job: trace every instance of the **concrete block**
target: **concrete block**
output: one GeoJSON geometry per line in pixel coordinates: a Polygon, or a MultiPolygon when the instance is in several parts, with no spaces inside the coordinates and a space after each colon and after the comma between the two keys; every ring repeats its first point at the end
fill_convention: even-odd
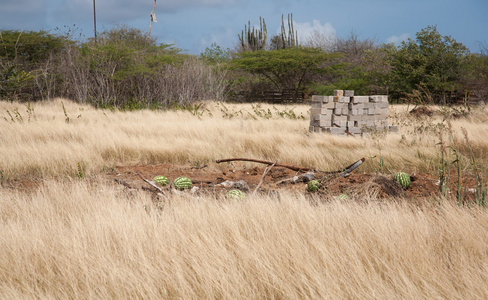
{"type": "Polygon", "coordinates": [[[345,128],[334,127],[330,128],[329,132],[332,134],[339,135],[344,135],[345,133],[346,128],[345,128]]]}
{"type": "Polygon", "coordinates": [[[319,114],[317,120],[332,120],[333,116],[332,114],[321,114],[320,116],[319,114]]]}
{"type": "Polygon", "coordinates": [[[358,110],[356,109],[349,109],[348,111],[348,115],[353,116],[359,115],[358,114],[358,110]]]}
{"type": "Polygon", "coordinates": [[[346,128],[347,126],[347,122],[349,121],[333,121],[333,127],[337,127],[338,126],[342,128],[346,128]]]}
{"type": "Polygon", "coordinates": [[[340,97],[344,95],[344,91],[342,90],[334,90],[334,96],[336,97],[340,97]]]}
{"type": "Polygon", "coordinates": [[[325,103],[334,102],[335,97],[333,96],[322,96],[324,97],[322,102],[325,103]]]}
{"type": "Polygon", "coordinates": [[[384,95],[372,95],[374,96],[369,96],[369,102],[376,103],[388,103],[388,96],[384,95]]]}
{"type": "Polygon", "coordinates": [[[333,115],[332,121],[334,122],[339,121],[348,121],[348,115],[343,115],[337,116],[339,115],[333,115]]]}
{"type": "Polygon", "coordinates": [[[352,127],[354,128],[348,128],[347,131],[352,134],[357,135],[362,133],[362,132],[361,128],[357,127],[352,127]]]}
{"type": "Polygon", "coordinates": [[[369,102],[369,96],[353,96],[352,98],[351,96],[351,101],[354,103],[365,103],[369,102]]]}
{"type": "Polygon", "coordinates": [[[322,104],[321,108],[330,109],[336,108],[335,107],[335,105],[336,103],[332,101],[330,102],[322,103],[322,104]]]}
{"type": "Polygon", "coordinates": [[[338,96],[337,96],[334,98],[334,102],[343,103],[349,103],[351,98],[350,97],[338,96]]]}
{"type": "Polygon", "coordinates": [[[345,108],[348,109],[349,106],[348,103],[335,103],[335,107],[333,107],[337,109],[341,109],[345,108]]]}
{"type": "Polygon", "coordinates": [[[344,96],[347,97],[353,97],[354,95],[354,90],[344,90],[344,96]]]}
{"type": "Polygon", "coordinates": [[[312,108],[310,112],[311,115],[332,115],[333,113],[333,109],[321,108],[312,108]]]}
{"type": "Polygon", "coordinates": [[[375,103],[375,108],[386,109],[387,109],[389,104],[387,103],[389,102],[381,102],[379,103],[375,103]]]}
{"type": "Polygon", "coordinates": [[[320,108],[322,107],[322,103],[320,102],[312,102],[311,105],[312,110],[314,108],[320,108]]]}
{"type": "Polygon", "coordinates": [[[331,127],[332,125],[332,120],[319,120],[318,122],[318,126],[323,127],[331,127]]]}
{"type": "Polygon", "coordinates": [[[321,103],[323,100],[324,96],[316,95],[312,95],[312,103],[321,103]]]}

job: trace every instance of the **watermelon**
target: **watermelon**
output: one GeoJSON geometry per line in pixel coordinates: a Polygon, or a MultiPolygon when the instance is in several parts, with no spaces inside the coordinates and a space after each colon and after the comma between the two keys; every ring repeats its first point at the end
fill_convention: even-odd
{"type": "Polygon", "coordinates": [[[235,189],[228,191],[226,194],[226,198],[238,199],[242,199],[245,198],[245,194],[241,191],[237,189],[235,189]]]}
{"type": "Polygon", "coordinates": [[[187,177],[182,176],[177,178],[173,181],[173,186],[177,189],[179,190],[190,189],[192,188],[192,181],[187,177]]]}
{"type": "Polygon", "coordinates": [[[345,201],[349,199],[349,196],[346,194],[342,194],[338,196],[338,200],[343,201],[345,201]]]}
{"type": "Polygon", "coordinates": [[[308,182],[307,189],[310,192],[314,192],[318,190],[320,186],[320,183],[316,180],[312,180],[308,182]]]}
{"type": "Polygon", "coordinates": [[[399,172],[394,175],[394,181],[398,182],[404,189],[407,189],[409,186],[411,182],[410,176],[407,174],[403,172],[399,172]]]}
{"type": "Polygon", "coordinates": [[[167,186],[165,185],[169,184],[169,181],[167,177],[160,175],[158,175],[154,177],[153,181],[157,184],[163,186],[167,186]]]}

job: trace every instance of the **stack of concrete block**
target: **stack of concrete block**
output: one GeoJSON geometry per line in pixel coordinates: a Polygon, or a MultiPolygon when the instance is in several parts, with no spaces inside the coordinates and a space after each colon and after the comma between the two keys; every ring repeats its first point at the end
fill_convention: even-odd
{"type": "Polygon", "coordinates": [[[354,135],[362,135],[363,133],[378,130],[385,130],[396,129],[388,126],[387,116],[388,110],[388,97],[383,95],[371,96],[354,96],[354,91],[346,90],[347,91],[335,90],[333,96],[312,96],[312,103],[310,127],[310,132],[327,132],[337,135],[343,135],[347,134],[354,135]]]}

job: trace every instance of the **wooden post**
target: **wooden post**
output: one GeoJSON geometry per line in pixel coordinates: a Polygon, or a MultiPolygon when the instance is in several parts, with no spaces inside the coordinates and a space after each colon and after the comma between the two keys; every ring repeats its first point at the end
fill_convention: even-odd
{"type": "Polygon", "coordinates": [[[150,25],[150,26],[148,34],[148,38],[149,38],[151,33],[152,25],[154,18],[155,8],[156,4],[156,0],[154,0],[154,3],[152,12],[150,18],[151,16],[150,25]]]}
{"type": "Polygon", "coordinates": [[[96,5],[95,0],[93,0],[93,6],[94,22],[94,41],[96,45],[97,43],[97,38],[96,21],[96,5]]]}

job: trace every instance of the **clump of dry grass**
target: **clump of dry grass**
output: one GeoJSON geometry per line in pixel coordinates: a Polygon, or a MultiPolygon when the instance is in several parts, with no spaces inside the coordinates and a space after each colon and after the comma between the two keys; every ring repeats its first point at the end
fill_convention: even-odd
{"type": "Polygon", "coordinates": [[[482,299],[488,297],[485,285],[488,279],[488,216],[483,209],[458,207],[446,202],[436,205],[425,205],[421,208],[397,203],[372,203],[333,202],[312,207],[302,195],[282,194],[278,198],[262,196],[240,201],[223,201],[208,197],[176,196],[160,211],[145,194],[133,194],[102,182],[75,181],[66,182],[49,181],[30,195],[0,189],[0,242],[0,298],[7,298],[221,298],[233,299],[264,298],[359,298],[363,299],[442,298],[482,299]]]}

